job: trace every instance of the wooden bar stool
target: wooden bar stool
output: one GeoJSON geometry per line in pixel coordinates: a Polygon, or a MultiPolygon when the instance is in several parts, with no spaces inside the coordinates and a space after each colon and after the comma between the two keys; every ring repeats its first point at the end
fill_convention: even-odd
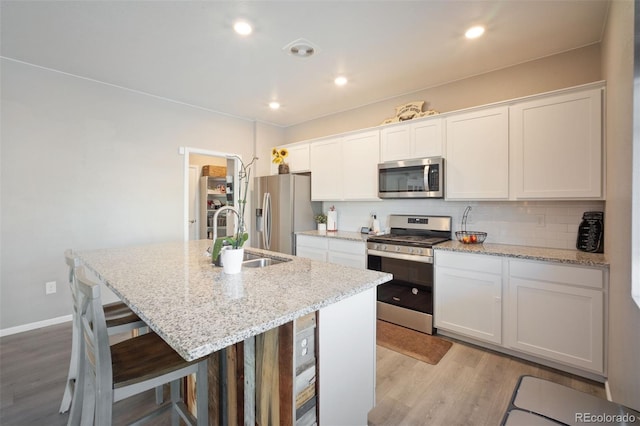
{"type": "Polygon", "coordinates": [[[83,267],[79,265],[76,269],[76,282],[78,293],[78,313],[80,320],[80,352],[85,354],[84,360],[79,365],[77,389],[74,393],[68,425],[76,425],[82,423],[107,426],[112,424],[112,408],[114,403],[166,383],[171,383],[171,401],[136,420],[135,425],[150,419],[172,408],[172,425],[179,425],[179,416],[189,425],[208,425],[208,402],[207,357],[188,363],[155,333],[148,333],[110,346],[104,313],[100,295],[100,286],[87,278],[83,267]],[[196,374],[196,387],[197,421],[193,417],[180,397],[181,381],[190,374],[196,374]],[[92,401],[83,408],[84,399],[92,393],[92,401]],[[83,392],[91,388],[94,392],[83,392]]]}
{"type": "MultiPolygon", "coordinates": [[[[82,357],[79,350],[80,347],[78,342],[80,325],[77,313],[77,291],[75,281],[75,269],[79,264],[78,260],[73,254],[71,250],[65,250],[65,260],[69,270],[69,281],[70,291],[72,298],[72,342],[71,355],[67,379],[65,389],[60,407],[59,412],[63,413],[69,410],[73,396],[75,384],[77,378],[78,364],[82,357]]],[[[147,324],[142,321],[127,305],[122,302],[115,302],[104,306],[105,319],[109,336],[137,329],[146,328],[147,324]]],[[[163,390],[160,386],[156,391],[156,401],[158,404],[162,403],[163,397],[163,390]]]]}

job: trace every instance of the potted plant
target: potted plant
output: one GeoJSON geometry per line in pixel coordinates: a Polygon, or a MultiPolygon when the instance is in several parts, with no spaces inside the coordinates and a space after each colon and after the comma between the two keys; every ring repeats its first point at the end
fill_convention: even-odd
{"type": "Polygon", "coordinates": [[[320,231],[326,231],[326,229],[327,215],[326,215],[322,213],[317,215],[314,218],[317,224],[317,230],[320,231]]]}
{"type": "Polygon", "coordinates": [[[274,164],[278,164],[278,170],[279,174],[289,174],[289,167],[285,160],[288,155],[288,150],[285,148],[277,149],[279,148],[272,148],[272,161],[274,164]]]}
{"type": "Polygon", "coordinates": [[[213,244],[212,255],[212,261],[215,262],[222,253],[222,262],[226,273],[236,273],[240,271],[241,263],[243,259],[243,245],[248,239],[248,234],[246,231],[245,215],[246,203],[250,178],[250,168],[258,158],[254,156],[251,162],[246,165],[239,157],[237,157],[240,163],[239,177],[238,186],[238,204],[237,208],[230,208],[229,212],[233,211],[238,217],[238,223],[237,230],[233,235],[216,238],[213,244]],[[225,266],[229,262],[234,262],[233,266],[229,265],[225,266]]]}

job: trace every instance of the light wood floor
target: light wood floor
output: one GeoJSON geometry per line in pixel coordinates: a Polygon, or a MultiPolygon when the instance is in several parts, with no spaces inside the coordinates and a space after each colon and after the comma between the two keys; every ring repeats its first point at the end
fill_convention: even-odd
{"type": "Polygon", "coordinates": [[[522,360],[455,341],[453,346],[436,366],[431,365],[379,346],[377,348],[377,373],[376,406],[369,414],[369,425],[448,425],[499,425],[520,375],[532,375],[550,380],[606,399],[604,385],[564,373],[522,360]]]}
{"type": "MultiPolygon", "coordinates": [[[[507,406],[517,379],[523,373],[546,378],[604,398],[605,391],[602,385],[547,369],[534,364],[455,342],[453,346],[436,367],[381,347],[377,351],[377,406],[369,414],[369,425],[498,425],[507,406]]],[[[44,426],[65,425],[69,415],[58,413],[68,367],[71,332],[70,324],[67,323],[0,338],[0,424],[4,426],[44,426]]],[[[134,416],[155,407],[153,390],[114,405],[114,425],[124,424],[134,416]]],[[[171,423],[164,417],[154,424],[163,425],[171,423]]]]}

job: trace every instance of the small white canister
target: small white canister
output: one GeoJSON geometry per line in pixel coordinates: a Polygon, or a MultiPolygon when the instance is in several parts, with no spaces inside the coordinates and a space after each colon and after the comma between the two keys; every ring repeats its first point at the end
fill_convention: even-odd
{"type": "Polygon", "coordinates": [[[336,231],[338,230],[337,223],[337,211],[333,210],[329,210],[327,213],[327,231],[336,231]]]}

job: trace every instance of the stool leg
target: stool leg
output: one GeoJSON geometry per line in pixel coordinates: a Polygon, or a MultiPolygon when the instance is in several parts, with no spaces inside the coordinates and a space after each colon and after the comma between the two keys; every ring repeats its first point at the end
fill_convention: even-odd
{"type": "Polygon", "coordinates": [[[179,379],[171,382],[170,385],[171,404],[172,422],[172,426],[179,426],[179,422],[180,416],[177,407],[178,402],[181,400],[180,395],[180,388],[181,380],[179,379]]]}
{"type": "Polygon", "coordinates": [[[77,321],[74,313],[72,321],[72,340],[70,361],[67,380],[61,404],[59,410],[60,413],[64,413],[68,411],[71,405],[74,390],[78,372],[79,346],[78,341],[79,335],[77,321]]]}
{"type": "Polygon", "coordinates": [[[196,378],[196,388],[197,410],[197,426],[208,426],[208,405],[209,401],[208,386],[208,361],[206,360],[200,362],[198,366],[198,370],[196,378]]]}
{"type": "MultiPolygon", "coordinates": [[[[155,390],[155,396],[156,404],[160,406],[163,402],[164,398],[163,392],[164,392],[163,386],[157,386],[155,390]]],[[[139,329],[138,328],[139,335],[147,334],[147,333],[151,332],[150,328],[148,327],[143,327],[139,329]]]]}
{"type": "Polygon", "coordinates": [[[155,396],[156,404],[159,405],[163,403],[163,397],[164,399],[163,390],[163,386],[159,386],[155,388],[155,396]]]}

